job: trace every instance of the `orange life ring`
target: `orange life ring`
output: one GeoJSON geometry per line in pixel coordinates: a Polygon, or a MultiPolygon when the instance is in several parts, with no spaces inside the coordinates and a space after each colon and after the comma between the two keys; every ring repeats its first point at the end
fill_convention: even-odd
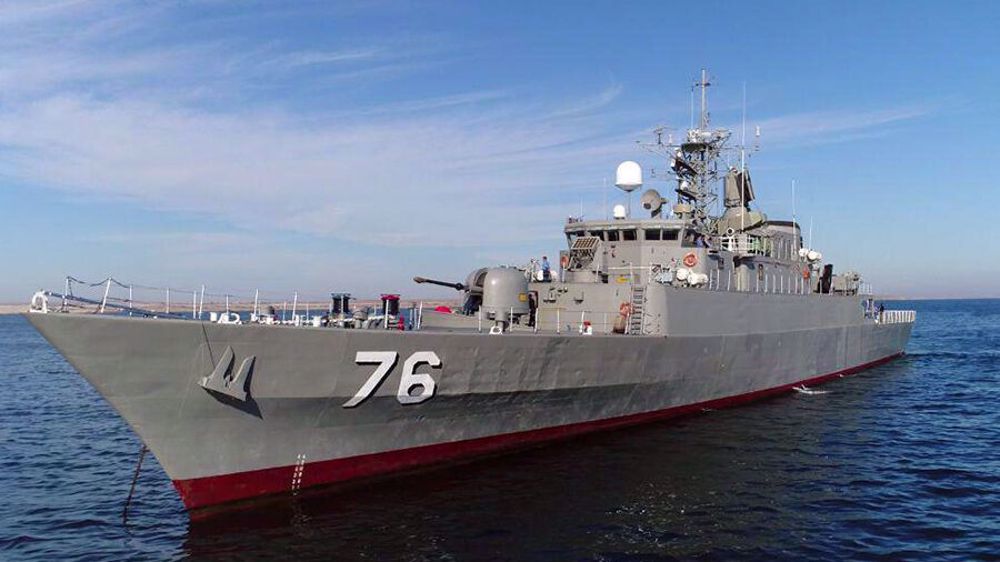
{"type": "Polygon", "coordinates": [[[631,314],[632,310],[631,304],[627,302],[623,302],[620,306],[619,312],[621,316],[626,317],[631,314]]]}
{"type": "Polygon", "coordinates": [[[561,267],[564,269],[568,268],[569,262],[569,256],[565,254],[561,256],[560,261],[561,267]]]}
{"type": "Polygon", "coordinates": [[[695,267],[698,263],[697,255],[693,252],[689,252],[683,256],[683,261],[682,259],[684,265],[689,268],[695,267]]]}
{"type": "Polygon", "coordinates": [[[802,275],[803,279],[809,279],[811,275],[811,273],[809,267],[803,267],[802,270],[802,275]]]}

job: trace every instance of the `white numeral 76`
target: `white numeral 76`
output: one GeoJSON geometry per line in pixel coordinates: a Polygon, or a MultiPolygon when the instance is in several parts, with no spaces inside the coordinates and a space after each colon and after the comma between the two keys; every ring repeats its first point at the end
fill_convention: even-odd
{"type": "MultiPolygon", "coordinates": [[[[413,353],[406,359],[397,392],[397,400],[404,405],[421,403],[433,397],[436,387],[436,383],[429,373],[415,373],[416,366],[427,363],[431,368],[441,368],[441,361],[435,353],[430,351],[419,351],[413,353]],[[420,389],[419,394],[411,394],[416,387],[420,389]]],[[[343,408],[352,408],[358,405],[372,395],[377,388],[389,374],[399,359],[398,353],[393,351],[358,351],[355,360],[357,364],[379,364],[376,369],[352,398],[343,404],[343,408]]]]}

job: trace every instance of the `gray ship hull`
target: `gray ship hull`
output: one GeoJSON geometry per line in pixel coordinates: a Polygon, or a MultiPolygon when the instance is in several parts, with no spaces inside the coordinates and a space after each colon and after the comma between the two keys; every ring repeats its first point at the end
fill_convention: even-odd
{"type": "Polygon", "coordinates": [[[55,314],[28,314],[28,319],[118,411],[156,456],[190,510],[412,468],[586,432],[731,405],[854,372],[902,354],[913,323],[852,322],[823,327],[823,314],[815,315],[816,323],[756,333],[700,333],[646,336],[509,333],[495,336],[473,332],[379,331],[216,324],[191,321],[55,314]],[[206,390],[202,381],[226,361],[245,369],[241,396],[206,390]],[[384,377],[377,377],[375,361],[358,361],[373,351],[395,357],[384,377]],[[406,376],[429,377],[434,388],[406,387],[400,381],[406,376]],[[425,395],[421,401],[407,399],[416,390],[425,395]]]}

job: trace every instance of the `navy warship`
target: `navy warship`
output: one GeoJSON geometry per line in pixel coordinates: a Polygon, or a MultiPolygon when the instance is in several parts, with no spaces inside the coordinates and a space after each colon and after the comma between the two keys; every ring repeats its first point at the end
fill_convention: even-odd
{"type": "Polygon", "coordinates": [[[350,295],[335,293],[325,314],[282,320],[255,305],[249,317],[228,311],[210,316],[135,306],[84,299],[69,292],[39,291],[26,318],[119,413],[158,460],[191,513],[268,496],[298,493],[309,488],[393,473],[590,432],[739,404],[857,372],[902,355],[916,317],[913,311],[883,310],[858,272],[836,272],[817,250],[806,246],[797,220],[773,220],[754,206],[755,192],[746,162],[746,138],[730,147],[730,130],[711,127],[706,102],[707,74],[695,83],[702,99],[699,119],[676,141],[662,128],[645,148],[663,157],[676,198],[670,202],[653,188],[641,194],[637,216],[631,213],[631,193],[643,186],[643,168],[631,160],[618,165],[615,184],[628,194],[629,205],[618,204],[604,220],[568,219],[563,227],[566,243],[555,264],[482,267],[458,283],[416,277],[414,281],[453,287],[462,307],[415,307],[404,323],[398,295],[383,295],[378,311],[352,310],[350,295]],[[62,314],[72,302],[93,308],[89,314],[62,314]]]}

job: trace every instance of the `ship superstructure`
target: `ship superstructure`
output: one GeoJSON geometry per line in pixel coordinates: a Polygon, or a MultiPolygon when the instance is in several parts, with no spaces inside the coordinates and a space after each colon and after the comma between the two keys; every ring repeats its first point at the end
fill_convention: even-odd
{"type": "MultiPolygon", "coordinates": [[[[676,318],[670,327],[665,309],[679,289],[709,291],[722,302],[729,298],[718,293],[760,294],[805,297],[836,295],[862,301],[868,318],[874,313],[874,300],[858,272],[834,273],[833,265],[824,263],[822,253],[804,246],[800,225],[794,220],[773,220],[750,206],[756,197],[746,160],[745,133],[739,147],[728,147],[731,131],[711,128],[707,102],[708,75],[705,70],[695,85],[700,91],[701,107],[698,124],[685,132],[684,140],[675,144],[662,128],[654,130],[655,141],[643,146],[666,159],[675,187],[676,201],[673,205],[654,188],[642,193],[638,217],[631,212],[631,205],[615,205],[611,219],[587,220],[570,217],[563,226],[568,248],[559,252],[559,271],[546,280],[537,266],[526,268],[530,286],[523,289],[531,306],[498,319],[493,307],[480,312],[477,304],[464,307],[465,321],[431,314],[421,319],[422,326],[455,327],[475,325],[482,330],[483,313],[491,329],[573,332],[587,322],[591,332],[637,335],[668,335],[688,332],[689,319],[676,318]],[[716,186],[721,183],[723,213],[714,215],[712,209],[720,200],[716,186]]],[[[616,185],[629,195],[643,185],[643,173],[639,164],[628,160],[617,166],[616,185]]],[[[488,269],[483,268],[455,288],[466,291],[466,299],[478,304],[488,269]]],[[[796,298],[774,301],[774,315],[781,316],[781,303],[797,302],[796,298]]],[[[815,317],[820,326],[829,319],[824,316],[815,317]]],[[[843,305],[845,300],[828,303],[843,305]]]]}
{"type": "MultiPolygon", "coordinates": [[[[109,313],[107,302],[51,292],[36,294],[29,320],[120,413],[157,457],[191,510],[391,472],[593,431],[739,403],[857,371],[902,354],[914,320],[913,311],[881,310],[858,273],[836,274],[819,252],[805,246],[796,220],[773,220],[751,206],[756,196],[746,163],[745,133],[739,146],[729,148],[730,131],[710,128],[706,99],[707,73],[697,82],[703,105],[698,122],[676,144],[659,129],[650,149],[666,157],[676,188],[672,205],[654,189],[643,192],[637,213],[620,204],[606,220],[569,219],[562,228],[567,242],[554,267],[486,267],[475,270],[461,283],[414,278],[459,290],[463,305],[456,310],[418,306],[403,315],[397,294],[383,294],[378,310],[351,311],[349,294],[336,293],[326,314],[280,321],[274,310],[255,309],[246,317],[227,310],[211,322],[128,303],[123,314],[59,314],[69,301],[109,313]]],[[[630,194],[642,186],[642,167],[629,160],[619,165],[615,184],[630,194]]]]}

